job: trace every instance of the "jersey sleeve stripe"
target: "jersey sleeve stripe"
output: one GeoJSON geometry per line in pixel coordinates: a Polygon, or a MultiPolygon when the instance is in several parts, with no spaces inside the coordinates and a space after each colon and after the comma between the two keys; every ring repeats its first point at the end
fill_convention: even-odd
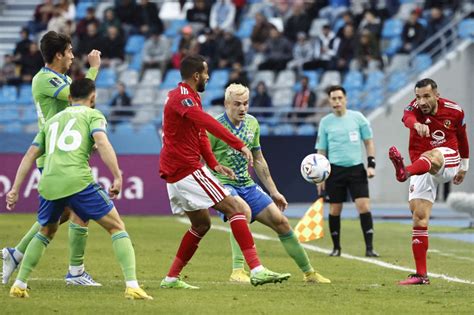
{"type": "Polygon", "coordinates": [[[90,133],[91,138],[92,137],[94,133],[98,132],[102,132],[107,133],[105,129],[97,128],[93,129],[90,133]]]}
{"type": "Polygon", "coordinates": [[[261,150],[261,146],[257,146],[259,147],[254,147],[250,150],[252,151],[256,151],[261,150]]]}
{"type": "Polygon", "coordinates": [[[30,145],[35,146],[39,148],[41,147],[39,143],[35,142],[34,142],[30,145]]]}
{"type": "Polygon", "coordinates": [[[58,94],[59,94],[61,90],[65,88],[68,84],[66,82],[65,84],[58,88],[54,94],[53,97],[56,98],[58,94]]]}

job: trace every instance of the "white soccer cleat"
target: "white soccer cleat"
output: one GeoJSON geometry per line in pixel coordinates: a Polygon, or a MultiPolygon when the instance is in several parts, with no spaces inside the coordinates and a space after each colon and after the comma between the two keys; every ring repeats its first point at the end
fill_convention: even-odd
{"type": "Polygon", "coordinates": [[[2,269],[2,284],[7,284],[11,276],[15,270],[18,266],[20,262],[16,260],[13,254],[15,252],[15,248],[3,248],[2,251],[3,266],[2,269]]]}
{"type": "Polygon", "coordinates": [[[81,275],[75,276],[73,276],[68,272],[65,279],[67,285],[89,286],[102,286],[101,284],[93,280],[93,279],[88,273],[84,271],[81,275]]]}

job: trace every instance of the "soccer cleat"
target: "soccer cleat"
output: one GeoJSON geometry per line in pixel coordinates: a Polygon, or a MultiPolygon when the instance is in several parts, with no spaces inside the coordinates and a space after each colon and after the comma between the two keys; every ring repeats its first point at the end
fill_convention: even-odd
{"type": "Polygon", "coordinates": [[[2,269],[2,284],[7,284],[9,280],[9,279],[15,270],[18,266],[20,262],[16,260],[13,254],[14,253],[16,249],[14,248],[3,248],[2,251],[3,266],[2,269]]]}
{"type": "Polygon", "coordinates": [[[430,283],[430,281],[428,277],[417,274],[410,274],[407,279],[399,282],[399,285],[429,285],[430,283]]]}
{"type": "Polygon", "coordinates": [[[147,294],[143,289],[139,288],[133,288],[127,287],[124,294],[125,298],[132,300],[153,300],[153,297],[147,294]]]}
{"type": "Polygon", "coordinates": [[[238,268],[240,269],[233,269],[233,271],[229,279],[230,282],[243,283],[250,283],[250,280],[249,273],[242,268],[238,268]]]}
{"type": "Polygon", "coordinates": [[[380,255],[372,249],[366,249],[366,251],[365,256],[368,257],[380,257],[380,255]]]}
{"type": "Polygon", "coordinates": [[[11,297],[24,298],[28,298],[29,296],[28,292],[27,294],[27,289],[22,289],[18,287],[14,286],[12,286],[10,290],[9,296],[11,297]]]}
{"type": "Polygon", "coordinates": [[[395,168],[396,175],[396,179],[400,182],[404,182],[408,179],[409,175],[405,167],[403,160],[404,160],[397,148],[393,146],[389,148],[389,157],[393,164],[395,168]]]}
{"type": "Polygon", "coordinates": [[[199,289],[199,287],[190,285],[183,281],[179,279],[175,280],[177,281],[169,282],[165,280],[167,279],[164,279],[161,281],[160,288],[169,289],[199,289]]]}
{"type": "Polygon", "coordinates": [[[325,283],[330,283],[332,282],[328,279],[324,277],[315,271],[310,271],[312,272],[308,272],[304,273],[303,281],[307,283],[322,283],[327,284],[325,283]]]}
{"type": "Polygon", "coordinates": [[[282,273],[282,274],[271,271],[269,269],[265,268],[264,269],[258,272],[257,272],[250,277],[250,281],[253,286],[264,285],[262,284],[273,283],[280,283],[284,281],[289,279],[292,275],[288,273],[282,273]]]}
{"type": "Polygon", "coordinates": [[[330,256],[335,257],[341,256],[341,248],[334,248],[332,252],[328,255],[330,256]]]}
{"type": "Polygon", "coordinates": [[[72,276],[68,271],[68,273],[65,278],[66,284],[68,285],[89,286],[102,286],[101,284],[93,280],[93,279],[88,273],[84,271],[81,275],[76,276],[72,276]]]}

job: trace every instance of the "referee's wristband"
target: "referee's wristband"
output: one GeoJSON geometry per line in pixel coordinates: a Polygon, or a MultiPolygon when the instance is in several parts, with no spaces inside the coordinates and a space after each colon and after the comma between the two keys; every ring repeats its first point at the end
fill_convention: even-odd
{"type": "Polygon", "coordinates": [[[462,158],[460,162],[460,170],[466,171],[467,172],[469,168],[469,158],[462,158]]]}
{"type": "Polygon", "coordinates": [[[376,166],[375,157],[371,156],[368,156],[367,161],[367,167],[371,168],[375,168],[376,166]]]}

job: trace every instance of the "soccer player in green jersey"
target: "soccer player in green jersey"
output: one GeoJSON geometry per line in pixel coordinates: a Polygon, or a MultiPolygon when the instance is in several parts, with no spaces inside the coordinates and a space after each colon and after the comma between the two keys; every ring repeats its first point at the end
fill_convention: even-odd
{"type": "Polygon", "coordinates": [[[48,120],[38,134],[20,164],[12,189],[7,195],[7,209],[12,210],[17,202],[21,185],[34,161],[43,155],[45,159],[43,172],[38,187],[40,195],[40,207],[38,211],[38,221],[41,227],[27,247],[17,278],[10,291],[11,297],[28,297],[27,288],[27,281],[33,269],[39,261],[58,228],[61,215],[66,205],[70,206],[82,221],[87,222],[91,219],[95,221],[110,233],[115,254],[120,265],[126,282],[125,297],[131,299],[153,299],[139,287],[136,276],[134,250],[129,236],[125,230],[125,226],[107,193],[94,181],[88,161],[94,144],[96,145],[101,158],[114,177],[113,183],[109,190],[109,195],[113,198],[119,194],[122,184],[122,178],[115,153],[106,135],[106,120],[102,113],[95,109],[95,83],[89,79],[80,79],[71,83],[69,99],[72,105],[48,120]]]}
{"type": "MultiPolygon", "coordinates": [[[[303,281],[310,283],[330,283],[330,280],[317,273],[312,266],[305,251],[298,240],[289,224],[288,220],[282,213],[286,208],[288,204],[285,198],[278,190],[270,174],[269,168],[261,150],[259,124],[256,118],[248,114],[249,102],[249,89],[241,84],[232,84],[225,90],[225,113],[219,115],[216,119],[235,135],[240,138],[253,153],[254,167],[256,174],[270,194],[270,196],[252,179],[248,171],[248,161],[222,141],[208,133],[213,153],[220,164],[230,168],[235,172],[236,178],[232,179],[214,172],[214,174],[221,182],[245,207],[247,216],[251,222],[258,221],[274,230],[277,234],[288,255],[293,259],[303,273],[303,281]]],[[[232,234],[230,238],[233,264],[233,271],[230,277],[230,281],[237,282],[250,282],[248,274],[244,269],[243,256],[232,234]]]]}
{"type": "MultiPolygon", "coordinates": [[[[40,46],[45,65],[34,77],[32,83],[32,93],[38,117],[39,130],[52,117],[57,113],[65,109],[70,104],[68,99],[70,86],[72,79],[66,75],[74,59],[70,36],[50,31],[43,36],[40,42],[40,46]]],[[[88,235],[87,222],[83,222],[77,215],[67,210],[61,219],[61,223],[66,222],[70,217],[69,230],[70,264],[66,280],[66,284],[78,285],[101,286],[84,270],[84,253],[88,235]]],[[[21,261],[28,245],[40,228],[40,224],[36,221],[28,232],[14,248],[2,248],[3,263],[2,276],[2,283],[6,284],[14,271],[21,261]]],[[[93,49],[88,56],[89,68],[86,77],[95,80],[101,63],[100,52],[93,49]]],[[[37,161],[37,166],[40,171],[44,168],[44,157],[40,157],[37,161]]]]}

